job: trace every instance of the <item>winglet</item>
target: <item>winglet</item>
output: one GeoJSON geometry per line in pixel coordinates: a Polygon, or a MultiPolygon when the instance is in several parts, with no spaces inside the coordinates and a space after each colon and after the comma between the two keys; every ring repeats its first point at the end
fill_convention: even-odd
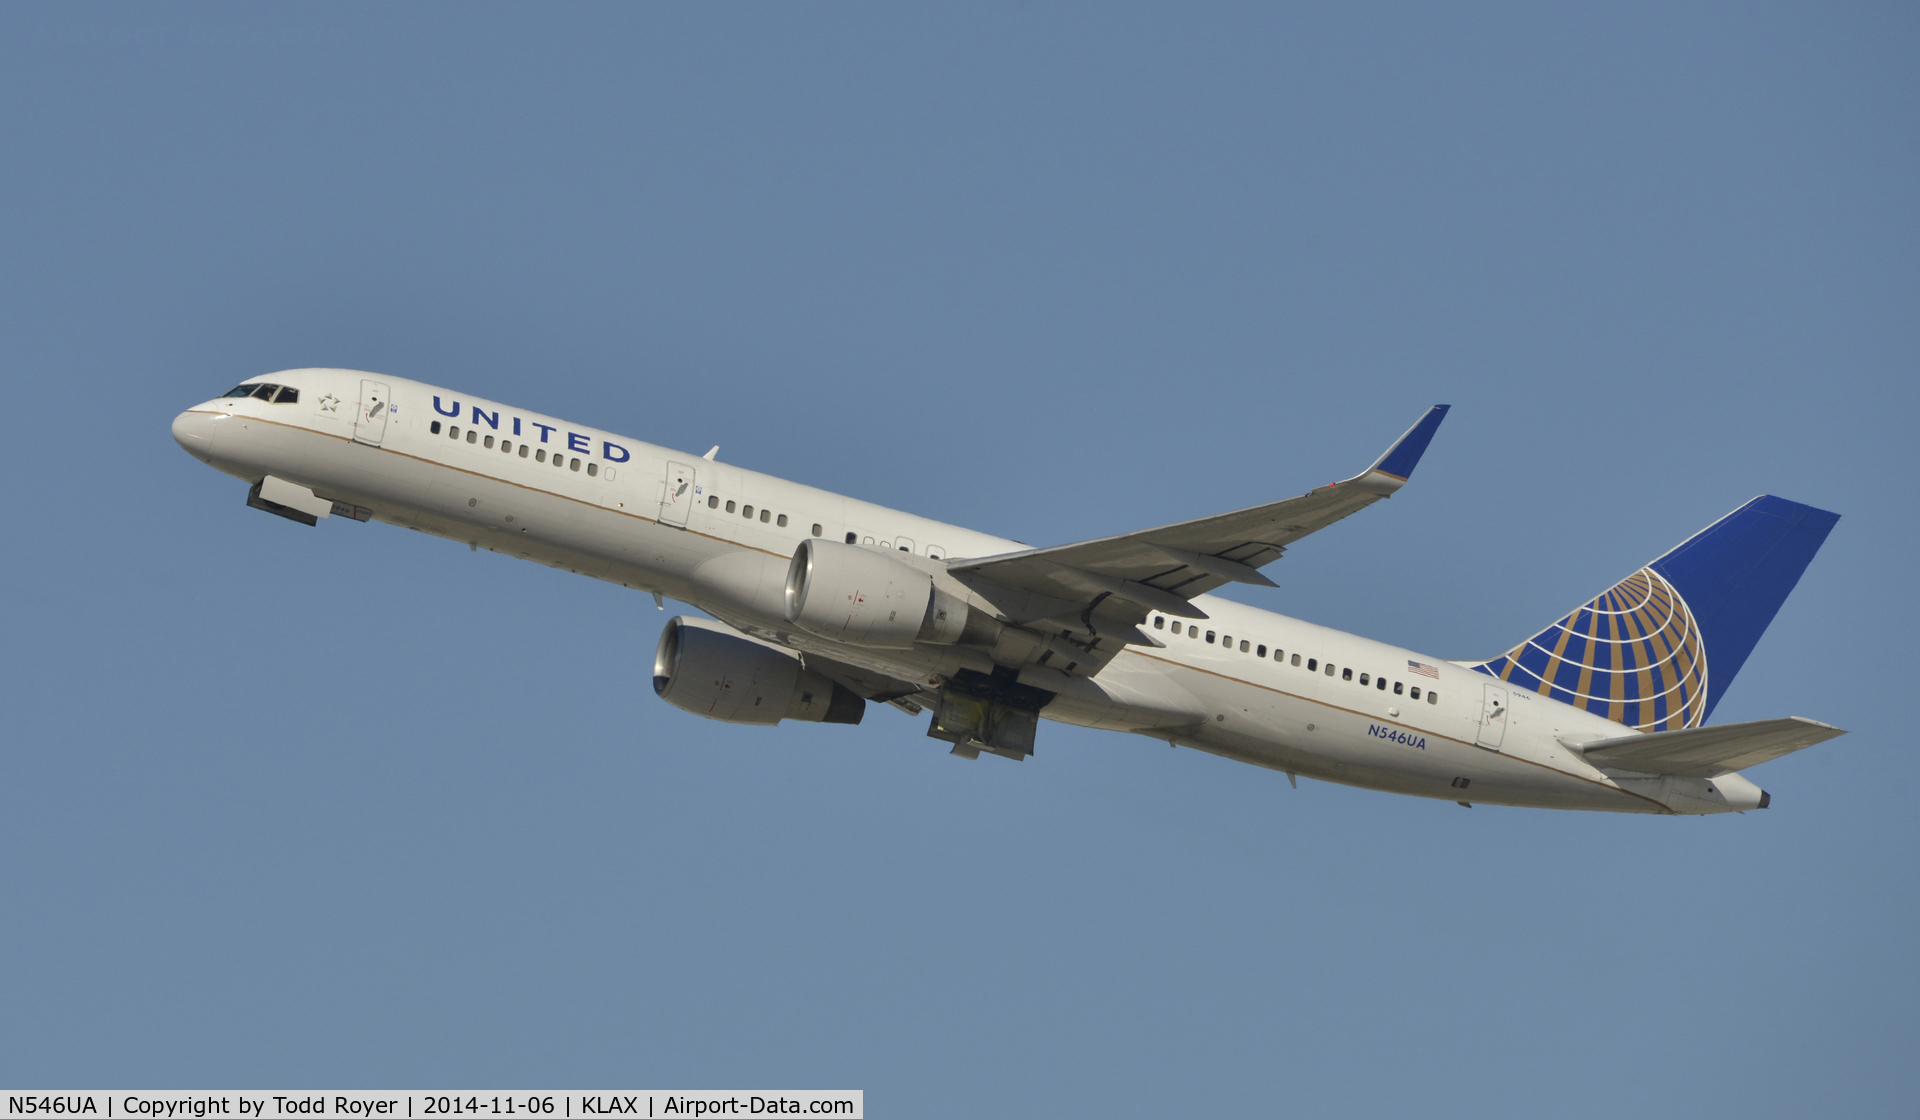
{"type": "Polygon", "coordinates": [[[1368,473],[1379,472],[1401,482],[1406,481],[1411,475],[1449,409],[1451,405],[1440,404],[1432,407],[1372,465],[1368,473]]]}

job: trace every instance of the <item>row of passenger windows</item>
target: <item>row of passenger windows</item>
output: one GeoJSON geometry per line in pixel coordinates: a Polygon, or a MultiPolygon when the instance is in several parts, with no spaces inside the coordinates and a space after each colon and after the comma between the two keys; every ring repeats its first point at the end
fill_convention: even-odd
{"type": "MultiPolygon", "coordinates": [[[[726,514],[738,513],[745,519],[774,524],[778,527],[787,527],[789,523],[788,514],[773,514],[769,509],[731,500],[723,500],[717,495],[709,495],[707,499],[708,508],[718,510],[723,509],[726,514]]],[[[846,544],[864,543],[870,545],[876,543],[872,536],[861,537],[857,531],[847,531],[844,538],[846,544]]],[[[927,555],[932,559],[938,560],[943,558],[945,550],[938,545],[929,545],[927,555]]],[[[812,523],[811,536],[823,537],[824,528],[821,523],[812,523]]],[[[897,550],[911,553],[913,548],[910,544],[902,543],[897,550]]],[[[891,542],[881,542],[881,547],[892,547],[891,542]]]]}
{"type": "MultiPolygon", "coordinates": [[[[539,463],[551,462],[556,467],[565,467],[576,472],[582,469],[583,459],[576,457],[570,458],[557,452],[550,457],[545,449],[535,449],[523,442],[517,445],[518,458],[530,458],[539,463]]],[[[488,433],[483,440],[478,430],[469,428],[465,433],[465,442],[491,449],[496,446],[496,437],[488,433]]],[[[511,439],[498,440],[498,448],[505,454],[514,454],[517,447],[511,439]]],[[[462,439],[462,429],[457,425],[449,425],[445,427],[448,437],[456,441],[462,439]]],[[[585,460],[585,472],[591,477],[600,475],[600,463],[585,460]]],[[[430,426],[430,433],[437,435],[441,433],[444,425],[436,419],[430,426]]],[[[614,468],[608,467],[605,473],[610,481],[615,475],[614,468]]]]}
{"type": "MultiPolygon", "coordinates": [[[[896,542],[880,541],[877,545],[882,548],[896,548],[900,552],[913,553],[913,544],[903,538],[896,542]]],[[[875,544],[875,538],[871,536],[862,536],[854,531],[848,531],[845,535],[845,544],[863,543],[870,546],[875,544]]],[[[944,559],[946,549],[941,546],[929,544],[925,554],[930,559],[938,561],[944,559]]]]}
{"type": "MultiPolygon", "coordinates": [[[[767,508],[726,500],[723,507],[728,514],[739,512],[745,519],[768,523],[784,528],[790,524],[788,514],[775,514],[767,508]]],[[[582,469],[583,460],[576,457],[570,459],[556,452],[549,461],[548,451],[521,442],[517,448],[517,456],[543,463],[550,461],[557,467],[565,466],[576,472],[582,469]]],[[[465,431],[465,442],[491,449],[496,446],[496,437],[490,434],[482,436],[478,430],[470,428],[465,431]]],[[[500,439],[497,446],[505,454],[515,454],[516,446],[511,439],[500,439]]],[[[462,431],[459,425],[445,425],[445,430],[450,439],[461,440],[462,431]]],[[[585,461],[585,471],[591,478],[601,473],[598,462],[585,461]]],[[[710,509],[719,509],[724,504],[718,495],[709,495],[707,502],[710,509]]],[[[430,425],[430,433],[440,435],[444,424],[436,419],[430,425]]],[[[813,522],[810,533],[817,538],[823,535],[823,525],[813,522]]],[[[848,544],[856,543],[858,536],[855,532],[848,532],[845,539],[848,544]]],[[[609,466],[605,473],[608,480],[614,479],[615,471],[609,466]]],[[[929,554],[937,560],[941,557],[931,550],[929,554]]],[[[236,391],[227,395],[249,395],[236,391]]],[[[910,547],[902,547],[901,551],[911,551],[910,547]]],[[[865,543],[874,543],[869,536],[865,543]]],[[[246,390],[254,387],[242,386],[246,390]]]]}
{"type": "Polygon", "coordinates": [[[242,398],[253,397],[272,403],[297,403],[299,397],[298,390],[292,387],[260,383],[262,384],[241,384],[223,396],[227,398],[242,398]]]}
{"type": "MultiPolygon", "coordinates": [[[[738,510],[745,519],[751,520],[756,517],[762,523],[773,523],[780,527],[786,527],[790,522],[787,514],[774,515],[770,510],[763,507],[756,511],[756,507],[750,504],[742,505],[733,500],[728,500],[724,502],[725,512],[732,514],[738,510]]],[[[718,509],[723,504],[717,495],[709,495],[707,502],[709,508],[718,509]]],[[[817,537],[822,535],[823,527],[816,522],[812,527],[812,535],[817,537]]]]}
{"type": "MultiPolygon", "coordinates": [[[[731,500],[724,501],[717,495],[708,495],[707,504],[710,509],[724,509],[727,514],[739,512],[743,518],[772,524],[784,529],[790,523],[786,513],[775,514],[769,509],[731,500]]],[[[556,453],[550,459],[547,451],[522,442],[517,447],[517,455],[541,463],[550,461],[557,467],[565,466],[576,472],[582,469],[583,460],[556,453]]],[[[496,447],[496,437],[490,434],[482,435],[477,429],[467,428],[464,437],[466,442],[490,449],[496,447]]],[[[463,437],[460,425],[443,425],[448,438],[458,441],[463,437]]],[[[499,439],[498,446],[503,453],[515,454],[516,446],[511,439],[499,439]]],[[[591,478],[600,474],[600,463],[586,460],[585,471],[591,478]]],[[[241,386],[227,396],[242,396],[253,395],[254,386],[241,386]]],[[[442,421],[435,420],[430,423],[430,432],[438,436],[443,430],[442,421]]],[[[813,522],[810,533],[815,537],[823,536],[823,524],[813,522]]],[[[859,540],[857,532],[848,531],[845,537],[846,543],[853,544],[859,540]]],[[[928,555],[940,560],[942,550],[930,545],[928,555]]],[[[611,481],[615,476],[614,468],[609,466],[604,474],[611,481]]],[[[911,546],[902,546],[900,550],[911,552],[911,546]]],[[[864,542],[872,544],[874,539],[868,536],[864,542]]],[[[298,398],[289,398],[283,395],[279,401],[298,398]]],[[[283,393],[294,393],[293,389],[286,389],[283,393]]],[[[269,392],[264,399],[273,399],[269,392]]],[[[278,387],[260,386],[270,390],[278,387]]]]}
{"type": "MultiPolygon", "coordinates": [[[[1419,685],[1407,686],[1401,681],[1390,681],[1385,677],[1360,671],[1357,682],[1362,687],[1370,686],[1382,692],[1390,688],[1393,695],[1407,695],[1414,700],[1422,699],[1423,690],[1419,685]]],[[[1330,677],[1338,673],[1342,681],[1355,682],[1356,671],[1350,667],[1336,669],[1331,661],[1322,666],[1317,658],[1307,657],[1303,668],[1310,672],[1321,672],[1330,677]]],[[[1197,640],[1203,636],[1200,626],[1175,620],[1170,623],[1171,634],[1178,636],[1184,631],[1191,638],[1197,640]]],[[[1272,658],[1277,663],[1303,667],[1303,660],[1300,653],[1289,654],[1277,647],[1272,650],[1272,658]]],[[[1257,658],[1266,659],[1269,647],[1242,639],[1238,643],[1238,652],[1253,653],[1257,658]]],[[[1204,641],[1231,650],[1235,646],[1232,636],[1221,636],[1212,630],[1205,630],[1204,641]]],[[[1154,629],[1169,629],[1169,619],[1157,615],[1153,619],[1154,629]]],[[[1424,699],[1431,704],[1438,704],[1438,692],[1427,688],[1424,699]]]]}

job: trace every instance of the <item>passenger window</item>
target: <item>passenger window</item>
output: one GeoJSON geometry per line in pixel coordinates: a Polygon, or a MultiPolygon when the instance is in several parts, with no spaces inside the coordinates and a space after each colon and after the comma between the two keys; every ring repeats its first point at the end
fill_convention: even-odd
{"type": "Polygon", "coordinates": [[[581,469],[582,461],[578,458],[574,458],[570,460],[570,470],[577,472],[581,469]]]}
{"type": "Polygon", "coordinates": [[[564,466],[566,459],[555,452],[551,460],[552,464],[558,468],[564,466]]]}
{"type": "Polygon", "coordinates": [[[872,545],[874,541],[873,537],[869,536],[865,536],[861,539],[863,544],[872,545]]]}
{"type": "Polygon", "coordinates": [[[1324,666],[1323,673],[1330,677],[1334,675],[1335,671],[1335,667],[1332,663],[1328,663],[1324,666]]]}
{"type": "Polygon", "coordinates": [[[299,395],[297,389],[290,387],[283,387],[274,399],[274,403],[297,403],[299,395]]]}
{"type": "MultiPolygon", "coordinates": [[[[1308,658],[1306,667],[1310,672],[1318,669],[1318,664],[1316,659],[1308,658]]],[[[1299,655],[1295,655],[1294,662],[1297,666],[1299,662],[1299,655]]]]}
{"type": "MultiPolygon", "coordinates": [[[[1153,620],[1153,627],[1156,629],[1164,629],[1166,619],[1162,616],[1156,616],[1153,620]]],[[[1177,623],[1175,632],[1177,633],[1177,623]]]]}
{"type": "Polygon", "coordinates": [[[1427,702],[1430,704],[1437,704],[1438,697],[1437,692],[1429,690],[1427,694],[1427,702]]]}
{"type": "Polygon", "coordinates": [[[1213,644],[1216,639],[1216,632],[1210,630],[1206,632],[1206,642],[1209,644],[1213,644]]]}
{"type": "Polygon", "coordinates": [[[818,537],[822,536],[822,526],[818,523],[814,523],[811,528],[811,535],[817,538],[818,537]]]}
{"type": "Polygon", "coordinates": [[[1413,686],[1410,691],[1410,698],[1414,700],[1419,700],[1421,696],[1421,690],[1419,686],[1413,686]]]}
{"type": "Polygon", "coordinates": [[[788,515],[782,514],[777,517],[776,523],[777,527],[786,527],[788,523],[788,515]]]}
{"type": "Polygon", "coordinates": [[[488,449],[492,449],[495,444],[495,437],[491,435],[487,435],[483,442],[483,446],[488,449]]]}
{"type": "Polygon", "coordinates": [[[442,430],[442,423],[437,420],[431,422],[430,427],[430,433],[436,435],[440,434],[442,430]]]}
{"type": "Polygon", "coordinates": [[[1266,657],[1267,651],[1267,647],[1263,644],[1258,646],[1257,647],[1256,656],[1263,659],[1266,657]]]}
{"type": "Polygon", "coordinates": [[[736,512],[736,502],[732,500],[728,500],[725,504],[725,512],[730,514],[736,512]]]}
{"type": "MultiPolygon", "coordinates": [[[[1242,640],[1239,644],[1239,648],[1240,652],[1249,652],[1249,642],[1246,640],[1242,640]]],[[[1262,647],[1262,652],[1264,652],[1264,647],[1262,647]]]]}
{"type": "Polygon", "coordinates": [[[586,470],[590,478],[598,475],[598,464],[593,462],[588,462],[586,470]]]}
{"type": "Polygon", "coordinates": [[[711,508],[717,508],[719,504],[719,500],[717,495],[709,495],[707,505],[711,508]]]}
{"type": "Polygon", "coordinates": [[[760,522],[765,523],[770,522],[770,512],[762,507],[759,517],[760,522]]]}
{"type": "Polygon", "coordinates": [[[1376,689],[1384,691],[1387,686],[1387,682],[1385,678],[1377,678],[1376,689]]]}
{"type": "Polygon", "coordinates": [[[453,426],[449,426],[448,430],[450,439],[458,440],[460,433],[459,426],[455,425],[453,426]]]}
{"type": "Polygon", "coordinates": [[[1171,622],[1171,633],[1176,636],[1180,635],[1182,632],[1182,623],[1178,621],[1171,622]]]}
{"type": "Polygon", "coordinates": [[[466,440],[469,444],[473,444],[477,442],[478,434],[477,430],[473,429],[469,429],[466,440]]]}
{"type": "Polygon", "coordinates": [[[929,545],[927,554],[929,558],[936,560],[943,560],[943,550],[939,546],[929,545]]]}
{"type": "Polygon", "coordinates": [[[910,547],[904,545],[900,546],[898,550],[902,552],[911,553],[910,547]]]}
{"type": "Polygon", "coordinates": [[[518,456],[523,458],[528,457],[530,449],[529,445],[523,444],[519,447],[518,456]]]}
{"type": "Polygon", "coordinates": [[[1370,684],[1370,674],[1362,672],[1360,675],[1359,683],[1363,686],[1370,684]]]}
{"type": "Polygon", "coordinates": [[[1197,639],[1201,636],[1201,630],[1197,625],[1189,624],[1188,629],[1188,634],[1190,638],[1197,639]]]}
{"type": "Polygon", "coordinates": [[[1222,636],[1221,644],[1224,648],[1231,649],[1234,640],[1229,636],[1222,636]]]}
{"type": "Polygon", "coordinates": [[[850,544],[856,543],[856,533],[850,531],[845,534],[845,543],[850,544]]]}
{"type": "Polygon", "coordinates": [[[742,509],[742,517],[750,520],[754,514],[754,507],[751,505],[745,505],[742,509]]]}
{"type": "Polygon", "coordinates": [[[535,452],[535,457],[536,462],[545,463],[547,459],[547,453],[545,449],[540,449],[535,452]]]}
{"type": "Polygon", "coordinates": [[[500,449],[505,453],[512,453],[513,445],[510,440],[502,440],[500,444],[500,449]]]}
{"type": "Polygon", "coordinates": [[[278,386],[269,384],[261,384],[256,387],[251,395],[264,401],[271,401],[278,386]]]}
{"type": "MultiPolygon", "coordinates": [[[[1343,681],[1353,681],[1353,671],[1350,667],[1343,670],[1341,675],[1343,681]]],[[[1329,674],[1332,672],[1331,667],[1329,667],[1329,674]]]]}
{"type": "Polygon", "coordinates": [[[1393,685],[1393,694],[1397,696],[1403,694],[1403,682],[1396,681],[1393,685]]]}

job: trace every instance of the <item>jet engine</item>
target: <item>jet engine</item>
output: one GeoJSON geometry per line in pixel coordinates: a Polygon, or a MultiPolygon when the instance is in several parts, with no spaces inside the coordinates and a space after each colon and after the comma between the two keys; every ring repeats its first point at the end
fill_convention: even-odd
{"type": "Polygon", "coordinates": [[[794,653],[744,637],[717,623],[679,615],[668,622],[657,645],[653,681],[657,695],[680,709],[708,718],[734,723],[773,725],[784,719],[850,724],[860,723],[866,702],[843,686],[803,667],[794,653]]]}
{"type": "MultiPolygon", "coordinates": [[[[810,538],[801,543],[789,566],[785,588],[785,617],[789,623],[817,636],[866,647],[905,649],[919,642],[952,646],[967,636],[970,611],[964,600],[939,588],[931,573],[880,550],[810,538]]],[[[999,629],[992,619],[982,615],[975,629],[999,629]]]]}

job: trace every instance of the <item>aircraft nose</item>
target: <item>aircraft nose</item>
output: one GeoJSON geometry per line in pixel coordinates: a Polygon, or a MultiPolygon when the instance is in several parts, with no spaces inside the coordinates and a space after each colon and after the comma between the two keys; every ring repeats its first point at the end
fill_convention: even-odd
{"type": "Polygon", "coordinates": [[[178,444],[191,455],[204,461],[210,457],[214,434],[214,417],[204,412],[189,410],[178,415],[172,423],[172,434],[178,444]]]}

